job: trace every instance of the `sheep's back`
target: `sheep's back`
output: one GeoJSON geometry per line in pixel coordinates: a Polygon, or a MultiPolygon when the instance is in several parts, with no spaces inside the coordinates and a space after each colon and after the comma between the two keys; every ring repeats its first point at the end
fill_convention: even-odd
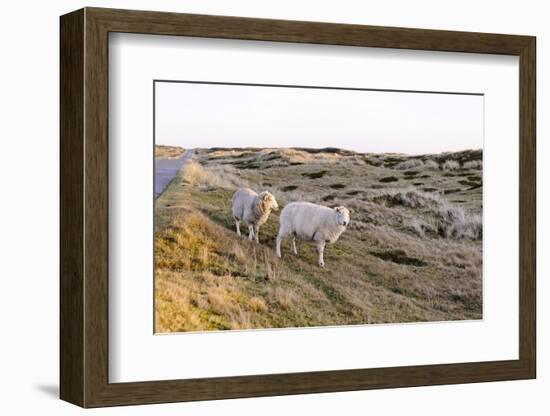
{"type": "Polygon", "coordinates": [[[290,231],[295,232],[299,237],[307,239],[311,237],[319,227],[327,221],[333,213],[333,209],[307,202],[294,202],[285,206],[281,213],[281,222],[286,224],[290,231]]]}
{"type": "Polygon", "coordinates": [[[258,194],[249,188],[241,188],[233,194],[232,201],[233,214],[243,219],[244,213],[246,207],[250,207],[253,203],[257,195],[258,194]]]}

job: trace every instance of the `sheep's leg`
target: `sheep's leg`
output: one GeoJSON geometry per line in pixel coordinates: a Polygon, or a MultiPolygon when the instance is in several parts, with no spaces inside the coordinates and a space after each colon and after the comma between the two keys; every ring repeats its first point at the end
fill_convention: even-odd
{"type": "Polygon", "coordinates": [[[255,226],[254,229],[255,240],[259,245],[259,226],[255,226]]]}
{"type": "Polygon", "coordinates": [[[236,228],[236,232],[238,236],[241,236],[240,226],[240,222],[237,218],[233,218],[235,219],[236,228]]]}
{"type": "Polygon", "coordinates": [[[325,242],[323,241],[317,243],[318,259],[318,263],[320,267],[324,267],[324,254],[325,242]]]}
{"type": "Polygon", "coordinates": [[[294,236],[292,238],[292,253],[295,255],[297,255],[296,240],[294,236]]]}
{"type": "Polygon", "coordinates": [[[279,232],[279,233],[276,239],[276,253],[277,257],[281,258],[281,243],[284,238],[285,237],[283,233],[279,232]]]}
{"type": "Polygon", "coordinates": [[[248,226],[249,230],[249,235],[248,239],[251,241],[255,240],[254,239],[254,229],[253,225],[250,225],[248,226]]]}

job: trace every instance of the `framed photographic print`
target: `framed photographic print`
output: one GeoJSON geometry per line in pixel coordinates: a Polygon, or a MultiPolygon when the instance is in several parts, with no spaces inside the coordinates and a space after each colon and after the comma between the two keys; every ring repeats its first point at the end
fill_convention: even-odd
{"type": "Polygon", "coordinates": [[[90,8],[61,16],[61,352],[61,399],[86,407],[296,394],[535,378],[536,372],[535,279],[535,37],[90,8]]]}

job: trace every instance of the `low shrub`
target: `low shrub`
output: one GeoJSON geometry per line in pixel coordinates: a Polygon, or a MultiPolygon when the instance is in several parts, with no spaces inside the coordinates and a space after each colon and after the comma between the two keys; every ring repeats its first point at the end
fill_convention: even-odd
{"type": "Polygon", "coordinates": [[[310,172],[302,173],[302,176],[308,177],[310,179],[317,179],[322,177],[328,173],[328,171],[326,170],[323,170],[315,172],[310,172]]]}
{"type": "Polygon", "coordinates": [[[442,168],[442,169],[448,171],[457,170],[460,168],[460,164],[456,161],[454,160],[447,160],[443,163],[442,168]]]}
{"type": "Polygon", "coordinates": [[[464,163],[463,168],[466,169],[472,169],[481,170],[483,166],[483,164],[482,160],[472,160],[464,163]]]}
{"type": "Polygon", "coordinates": [[[280,189],[284,192],[292,191],[298,189],[298,186],[294,185],[287,185],[289,186],[284,186],[284,187],[280,189]]]}
{"type": "Polygon", "coordinates": [[[431,159],[428,159],[424,161],[424,167],[430,169],[435,170],[439,170],[439,164],[435,161],[431,159]]]}
{"type": "Polygon", "coordinates": [[[410,159],[397,163],[394,167],[394,168],[400,170],[404,170],[411,169],[423,166],[424,164],[423,160],[417,159],[410,159]]]}
{"type": "Polygon", "coordinates": [[[374,192],[371,191],[367,198],[367,199],[377,203],[383,203],[388,206],[402,206],[410,208],[415,208],[431,206],[438,206],[441,201],[439,195],[434,193],[429,193],[423,192],[411,187],[407,189],[387,189],[382,191],[374,192]]]}
{"type": "Polygon", "coordinates": [[[424,209],[424,213],[429,214],[428,218],[423,219],[419,217],[408,221],[405,227],[410,231],[422,237],[427,234],[436,235],[446,238],[452,238],[457,239],[466,238],[477,240],[482,239],[482,221],[480,215],[466,213],[461,207],[453,205],[441,197],[441,194],[433,192],[423,192],[413,188],[407,189],[392,189],[381,191],[372,191],[367,195],[366,200],[381,204],[391,207],[398,206],[415,209],[424,209]]]}

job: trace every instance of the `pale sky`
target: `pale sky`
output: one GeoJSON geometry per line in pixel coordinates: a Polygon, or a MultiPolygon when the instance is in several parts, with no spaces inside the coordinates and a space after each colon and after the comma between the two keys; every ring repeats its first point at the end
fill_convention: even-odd
{"type": "Polygon", "coordinates": [[[445,94],[356,90],[299,88],[155,82],[155,126],[156,144],[181,146],[185,148],[234,147],[336,147],[362,152],[421,154],[483,148],[484,103],[482,95],[445,94]]]}

